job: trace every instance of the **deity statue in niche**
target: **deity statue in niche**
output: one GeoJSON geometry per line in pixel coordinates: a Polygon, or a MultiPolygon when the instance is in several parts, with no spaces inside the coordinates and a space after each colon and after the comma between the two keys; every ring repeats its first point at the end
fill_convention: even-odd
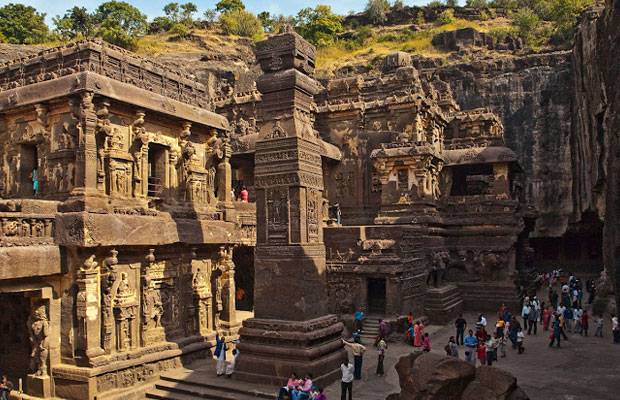
{"type": "Polygon", "coordinates": [[[47,314],[47,309],[45,305],[40,303],[34,307],[28,324],[29,326],[31,347],[30,364],[30,368],[36,376],[47,376],[48,374],[47,364],[49,349],[48,339],[49,333],[49,324],[47,314]]]}
{"type": "Polygon", "coordinates": [[[143,322],[147,328],[154,327],[161,327],[161,320],[164,310],[160,292],[155,286],[155,282],[150,279],[147,276],[144,280],[143,299],[143,322]]]}

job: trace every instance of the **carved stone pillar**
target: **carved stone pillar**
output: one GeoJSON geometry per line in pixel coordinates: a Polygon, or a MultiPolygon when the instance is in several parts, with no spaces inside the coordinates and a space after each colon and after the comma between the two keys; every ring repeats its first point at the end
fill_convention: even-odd
{"type": "Polygon", "coordinates": [[[98,118],[93,101],[94,97],[94,92],[85,92],[81,94],[80,101],[75,100],[72,104],[72,112],[76,118],[77,141],[76,148],[76,164],[74,180],[74,184],[69,201],[64,206],[64,208],[78,209],[82,209],[86,208],[88,204],[94,202],[92,207],[98,207],[101,203],[101,193],[98,188],[99,157],[97,143],[98,118]]]}
{"type": "Polygon", "coordinates": [[[257,80],[257,87],[262,95],[260,110],[263,123],[256,143],[255,162],[255,176],[257,224],[257,241],[255,253],[255,317],[244,321],[240,333],[239,356],[235,372],[238,379],[256,382],[279,384],[292,372],[302,370],[311,373],[319,384],[325,384],[338,376],[340,363],[346,355],[340,338],[343,327],[335,315],[328,315],[325,249],[321,224],[323,181],[321,141],[313,127],[315,106],[312,98],[322,87],[311,75],[314,68],[315,48],[294,32],[288,32],[257,43],[256,54],[264,74],[257,80]]]}
{"type": "Polygon", "coordinates": [[[234,276],[235,272],[235,266],[232,258],[233,246],[221,246],[219,251],[218,268],[222,272],[219,278],[221,290],[220,293],[221,298],[222,310],[219,316],[221,327],[228,330],[233,329],[238,326],[236,311],[236,303],[235,298],[236,292],[234,276]]]}
{"type": "Polygon", "coordinates": [[[217,171],[218,181],[218,200],[225,210],[225,221],[233,221],[237,218],[234,213],[234,206],[232,203],[233,200],[231,192],[232,188],[232,169],[230,163],[230,158],[232,155],[232,149],[228,139],[225,139],[222,146],[223,154],[222,159],[218,165],[217,171]]]}
{"type": "Polygon", "coordinates": [[[80,334],[83,342],[83,351],[87,358],[95,357],[104,354],[101,344],[100,296],[100,289],[99,285],[100,273],[98,263],[94,260],[95,256],[91,255],[83,264],[78,272],[76,281],[79,288],[76,307],[80,334]]]}

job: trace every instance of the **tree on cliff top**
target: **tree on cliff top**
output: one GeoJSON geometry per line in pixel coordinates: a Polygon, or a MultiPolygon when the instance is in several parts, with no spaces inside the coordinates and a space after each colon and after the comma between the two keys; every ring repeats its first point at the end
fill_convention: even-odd
{"type": "Polygon", "coordinates": [[[221,12],[219,13],[224,13],[236,10],[244,10],[245,6],[241,0],[220,0],[216,5],[216,11],[221,12]]]}
{"type": "Polygon", "coordinates": [[[39,13],[34,7],[10,3],[0,8],[0,33],[6,42],[17,44],[33,44],[45,42],[49,37],[49,29],[44,20],[46,14],[39,13]]]}
{"type": "Polygon", "coordinates": [[[220,17],[220,23],[223,31],[227,34],[232,34],[245,37],[253,37],[258,40],[257,36],[262,36],[263,28],[259,19],[252,13],[244,9],[237,9],[225,12],[220,17]]]}
{"type": "Polygon", "coordinates": [[[387,19],[387,14],[390,10],[390,4],[388,0],[369,0],[366,6],[365,12],[368,18],[371,23],[376,25],[383,24],[387,19]]]}
{"type": "Polygon", "coordinates": [[[317,5],[314,9],[310,8],[305,8],[299,11],[294,21],[297,32],[313,44],[319,47],[331,45],[335,40],[337,34],[343,31],[342,17],[333,13],[330,6],[324,5],[317,5]]]}
{"type": "Polygon", "coordinates": [[[57,16],[53,18],[53,22],[56,28],[56,32],[64,39],[72,39],[80,37],[87,38],[93,35],[95,28],[93,16],[88,11],[85,7],[75,6],[67,11],[63,17],[57,16]]]}
{"type": "Polygon", "coordinates": [[[100,5],[96,10],[93,17],[97,27],[96,34],[111,43],[130,49],[135,49],[137,38],[145,34],[148,26],[146,16],[140,12],[140,10],[126,2],[111,0],[100,5]]]}

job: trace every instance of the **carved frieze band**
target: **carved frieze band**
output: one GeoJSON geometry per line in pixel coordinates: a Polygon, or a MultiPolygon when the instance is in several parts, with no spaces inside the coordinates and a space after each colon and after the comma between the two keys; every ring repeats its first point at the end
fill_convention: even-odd
{"type": "Polygon", "coordinates": [[[267,188],[276,186],[297,185],[308,187],[320,190],[323,190],[323,179],[322,175],[303,172],[298,172],[294,173],[274,174],[260,176],[255,177],[255,188],[267,188]]]}

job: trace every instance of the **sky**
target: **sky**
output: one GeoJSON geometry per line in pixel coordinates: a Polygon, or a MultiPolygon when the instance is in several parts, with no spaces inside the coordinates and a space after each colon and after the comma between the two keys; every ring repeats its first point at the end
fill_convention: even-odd
{"type": "MultiPolygon", "coordinates": [[[[344,15],[352,11],[362,11],[365,7],[367,0],[322,0],[317,1],[307,0],[244,0],[247,9],[255,13],[263,11],[268,11],[273,14],[295,15],[302,7],[313,7],[319,4],[326,4],[331,6],[335,13],[344,15]]],[[[85,7],[91,11],[106,0],[0,0],[0,5],[5,5],[9,3],[21,3],[35,7],[40,12],[45,12],[47,22],[51,24],[51,17],[64,14],[66,10],[76,5],[85,7]]],[[[162,7],[172,0],[124,0],[138,8],[151,19],[163,14],[162,7]]],[[[199,7],[199,15],[207,9],[214,8],[218,0],[190,0],[199,7]]],[[[427,3],[431,0],[404,0],[405,5],[419,5],[427,3]]],[[[182,4],[185,0],[173,0],[182,4]]]]}

